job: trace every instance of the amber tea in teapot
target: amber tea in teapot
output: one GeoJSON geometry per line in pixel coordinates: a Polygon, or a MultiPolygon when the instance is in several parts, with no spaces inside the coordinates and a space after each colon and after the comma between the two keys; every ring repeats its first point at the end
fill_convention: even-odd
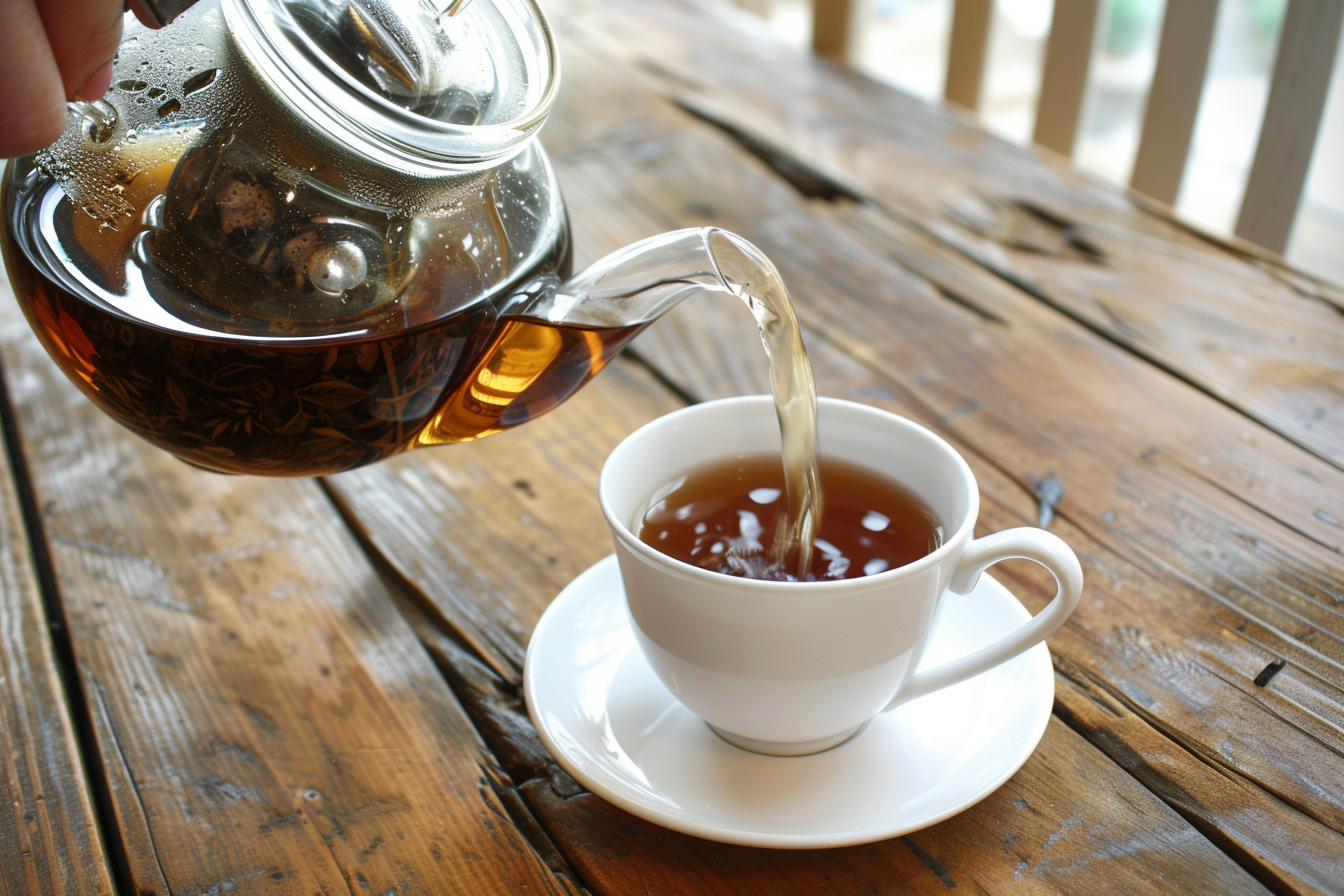
{"type": "MultiPolygon", "coordinates": [[[[644,325],[597,327],[515,319],[498,320],[493,305],[482,303],[410,329],[312,342],[214,336],[188,330],[177,332],[129,313],[136,307],[157,302],[146,293],[133,294],[115,311],[81,293],[68,274],[50,263],[37,247],[40,227],[28,218],[41,196],[21,196],[14,202],[3,242],[6,266],[38,336],[55,359],[113,418],[190,463],[226,472],[281,475],[321,475],[371,463],[412,447],[466,441],[520,424],[559,404],[599,371],[644,325]]],[[[84,248],[73,242],[64,244],[71,253],[84,248]]]]}
{"type": "MultiPolygon", "coordinates": [[[[198,465],[227,472],[317,476],[373,462],[411,447],[468,440],[519,424],[556,406],[598,372],[644,325],[606,327],[556,324],[542,320],[500,319],[493,304],[481,301],[448,316],[401,330],[310,341],[203,332],[183,321],[177,330],[163,320],[165,307],[190,307],[200,302],[191,288],[149,268],[128,284],[115,310],[80,288],[76,272],[90,265],[127,264],[118,235],[85,226],[55,184],[30,172],[28,183],[12,177],[5,187],[18,193],[5,204],[11,216],[4,231],[5,262],[23,306],[46,349],[106,413],[157,444],[198,465]],[[60,242],[44,243],[43,231],[62,235],[60,242]]],[[[567,260],[560,249],[519,278],[526,282],[562,272],[567,260]]]]}

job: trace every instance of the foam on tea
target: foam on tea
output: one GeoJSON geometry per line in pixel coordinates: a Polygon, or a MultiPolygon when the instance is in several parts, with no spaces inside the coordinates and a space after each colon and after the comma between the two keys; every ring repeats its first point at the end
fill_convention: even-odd
{"type": "MultiPolygon", "coordinates": [[[[638,538],[667,555],[699,567],[724,574],[770,580],[797,581],[791,557],[777,558],[772,550],[781,514],[787,512],[780,456],[748,454],[701,467],[659,489],[638,523],[638,538]]],[[[942,527],[926,503],[902,484],[867,469],[832,458],[821,457],[819,467],[824,500],[821,526],[806,576],[807,581],[843,579],[872,575],[908,564],[934,551],[942,544],[942,527]]]]}

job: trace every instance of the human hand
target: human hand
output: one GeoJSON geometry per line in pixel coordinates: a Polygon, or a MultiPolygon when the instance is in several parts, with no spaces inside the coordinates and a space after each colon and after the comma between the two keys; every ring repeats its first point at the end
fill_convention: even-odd
{"type": "MultiPolygon", "coordinates": [[[[44,148],[57,138],[65,127],[67,99],[95,100],[103,95],[111,83],[111,60],[120,42],[124,0],[0,0],[6,21],[0,32],[0,139],[0,157],[7,158],[44,148]]],[[[136,14],[145,24],[155,28],[139,3],[135,3],[136,14]]]]}

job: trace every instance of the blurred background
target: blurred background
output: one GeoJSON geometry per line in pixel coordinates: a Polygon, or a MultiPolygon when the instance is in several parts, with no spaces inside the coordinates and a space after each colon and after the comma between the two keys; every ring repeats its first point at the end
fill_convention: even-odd
{"type": "MultiPolygon", "coordinates": [[[[1181,218],[1222,237],[1232,234],[1259,136],[1287,0],[1220,0],[1210,56],[1190,150],[1175,207],[1181,218]]],[[[1123,186],[1130,182],[1167,0],[1110,0],[1104,5],[1073,158],[1079,167],[1123,186]]],[[[953,0],[855,0],[848,61],[868,75],[932,102],[942,102],[953,13],[953,0]]],[[[994,0],[979,112],[984,127],[1008,140],[1024,144],[1031,142],[1045,51],[1056,0],[994,0]]],[[[1287,260],[1304,270],[1344,284],[1344,49],[1337,51],[1323,117],[1302,198],[1286,249],[1287,260]]],[[[803,49],[812,45],[813,0],[733,0],[778,37],[803,49]]]]}

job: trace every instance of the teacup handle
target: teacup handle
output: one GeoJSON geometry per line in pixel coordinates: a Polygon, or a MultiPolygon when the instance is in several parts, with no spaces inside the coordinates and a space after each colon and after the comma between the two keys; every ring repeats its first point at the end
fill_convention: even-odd
{"type": "Polygon", "coordinates": [[[965,595],[974,589],[982,572],[991,565],[1006,559],[1021,558],[1037,562],[1051,572],[1057,583],[1057,593],[1049,605],[1032,619],[997,642],[966,656],[931,669],[916,672],[883,711],[976,675],[1012,658],[1043,640],[1060,627],[1077,605],[1081,595],[1083,580],[1081,567],[1073,551],[1058,537],[1041,529],[1024,527],[1005,530],[973,541],[960,559],[949,586],[952,591],[965,595]]]}

